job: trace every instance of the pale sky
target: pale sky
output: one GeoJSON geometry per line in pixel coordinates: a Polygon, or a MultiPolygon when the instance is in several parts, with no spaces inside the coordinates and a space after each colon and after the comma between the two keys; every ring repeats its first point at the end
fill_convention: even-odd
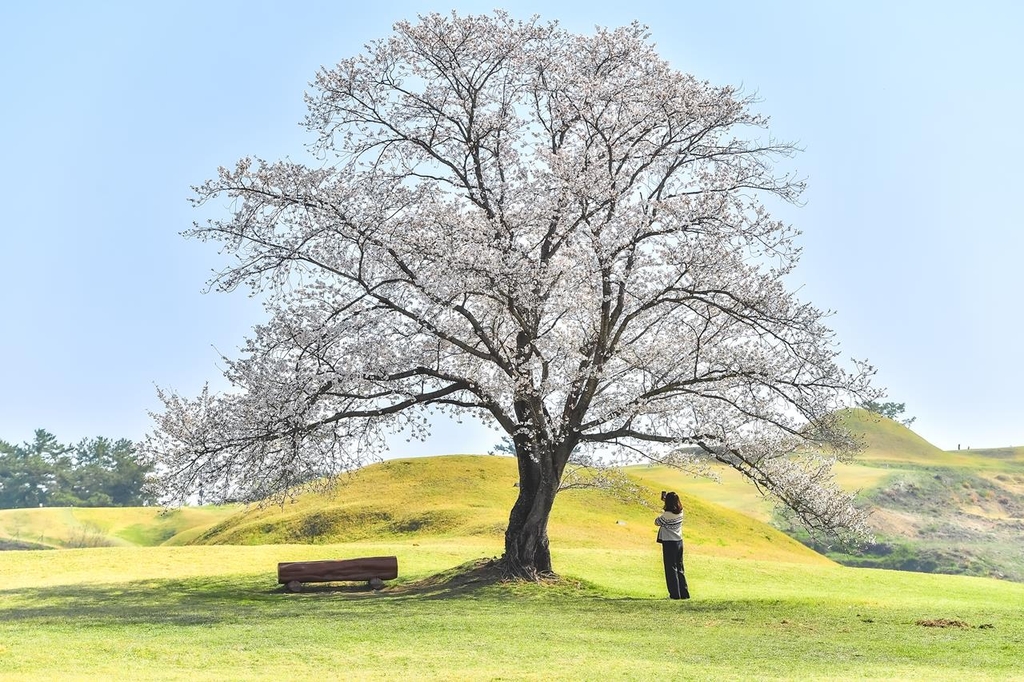
{"type": "MultiPolygon", "coordinates": [[[[367,41],[386,36],[395,21],[430,12],[489,13],[494,2],[230,2],[177,0],[160,2],[0,2],[0,185],[5,204],[0,231],[0,439],[19,443],[44,427],[66,443],[95,435],[140,439],[152,426],[146,411],[157,409],[156,384],[195,396],[206,379],[219,388],[218,352],[232,356],[263,311],[244,294],[202,294],[208,274],[221,263],[215,245],[186,241],[177,234],[201,217],[187,203],[191,188],[241,156],[304,159],[303,94],[318,68],[359,52],[367,41]]],[[[661,53],[674,67],[719,84],[741,85],[762,99],[758,110],[771,116],[773,136],[798,143],[805,150],[787,166],[809,180],[804,204],[778,214],[802,230],[803,260],[790,281],[804,299],[837,313],[830,319],[845,355],[870,360],[878,369],[877,381],[916,418],[915,432],[944,449],[1024,445],[1024,381],[1021,267],[1024,244],[1019,198],[1024,190],[1024,137],[1019,119],[1024,106],[1024,2],[619,2],[507,2],[500,6],[522,19],[537,13],[579,33],[638,20],[648,25],[661,53]]],[[[396,442],[393,455],[487,451],[498,435],[481,428],[442,424],[427,444],[396,442]]]]}

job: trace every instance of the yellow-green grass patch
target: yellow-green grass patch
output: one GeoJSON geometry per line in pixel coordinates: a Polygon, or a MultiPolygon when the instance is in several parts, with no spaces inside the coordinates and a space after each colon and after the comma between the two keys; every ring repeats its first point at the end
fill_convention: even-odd
{"type": "Polygon", "coordinates": [[[56,547],[121,546],[152,546],[175,541],[178,534],[205,530],[227,516],[237,512],[238,508],[230,506],[218,507],[207,506],[167,510],[157,507],[92,508],[66,507],[0,510],[0,538],[33,542],[40,545],[56,547]]]}
{"type": "Polygon", "coordinates": [[[771,519],[773,504],[770,500],[764,498],[750,482],[738,472],[728,467],[711,465],[711,469],[718,477],[718,481],[708,478],[698,477],[675,468],[661,465],[639,465],[626,468],[628,473],[654,489],[661,490],[670,490],[690,495],[734,510],[761,521],[766,522],[771,519]]]}
{"type": "Polygon", "coordinates": [[[972,461],[977,457],[982,461],[992,460],[996,463],[1015,464],[1024,464],[1024,446],[1019,447],[989,448],[979,448],[967,450],[948,451],[952,454],[962,455],[966,454],[971,457],[972,461]]]}
{"type": "MultiPolygon", "coordinates": [[[[339,479],[337,487],[326,493],[307,493],[281,505],[273,504],[238,512],[195,541],[204,544],[230,544],[380,542],[406,543],[413,538],[475,538],[500,544],[516,497],[517,466],[513,458],[462,455],[389,461],[366,467],[339,479]]],[[[657,532],[652,520],[657,514],[657,488],[647,490],[650,506],[622,500],[603,490],[565,490],[556,497],[548,528],[552,546],[592,547],[605,549],[646,548],[653,544],[657,532]]],[[[762,522],[691,495],[684,495],[686,543],[692,552],[718,556],[747,557],[800,562],[828,562],[824,558],[762,522]]]]}
{"type": "Polygon", "coordinates": [[[364,556],[398,555],[401,576],[422,576],[474,558],[492,556],[501,552],[498,543],[482,543],[469,539],[456,541],[412,542],[403,545],[372,543],[353,543],[341,545],[295,545],[114,547],[75,549],[56,552],[43,550],[37,551],[9,552],[0,555],[0,584],[5,589],[93,583],[99,584],[234,575],[264,575],[272,586],[276,584],[277,562],[356,558],[364,556]]]}

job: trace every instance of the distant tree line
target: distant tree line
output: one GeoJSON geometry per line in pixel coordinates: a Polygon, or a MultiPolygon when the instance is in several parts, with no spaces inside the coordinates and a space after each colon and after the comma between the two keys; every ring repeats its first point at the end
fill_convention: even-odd
{"type": "Polygon", "coordinates": [[[113,440],[102,437],[84,439],[75,445],[60,444],[53,434],[39,428],[33,441],[14,446],[0,439],[0,509],[48,506],[78,506],[87,507],[142,506],[154,503],[157,499],[147,486],[154,467],[139,460],[133,441],[125,439],[113,440]]]}

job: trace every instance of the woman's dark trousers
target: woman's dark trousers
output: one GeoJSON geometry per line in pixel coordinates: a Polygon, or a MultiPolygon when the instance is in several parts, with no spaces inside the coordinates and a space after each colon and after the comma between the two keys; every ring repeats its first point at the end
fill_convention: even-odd
{"type": "Polygon", "coordinates": [[[662,541],[664,567],[667,586],[670,598],[675,599],[686,599],[690,598],[683,568],[683,543],[679,541],[662,541]]]}

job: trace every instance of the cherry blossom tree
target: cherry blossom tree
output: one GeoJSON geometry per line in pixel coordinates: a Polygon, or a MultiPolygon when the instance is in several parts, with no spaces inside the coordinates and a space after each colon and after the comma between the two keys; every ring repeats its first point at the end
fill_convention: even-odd
{"type": "Polygon", "coordinates": [[[145,447],[158,459],[168,494],[261,499],[364,462],[380,453],[389,434],[404,430],[421,437],[437,412],[482,419],[513,439],[520,482],[505,536],[504,570],[511,576],[534,578],[552,571],[547,530],[549,513],[570,459],[618,457],[696,466],[708,461],[726,463],[794,510],[811,529],[859,529],[863,518],[831,478],[830,465],[853,445],[835,417],[836,409],[874,397],[867,365],[842,362],[824,313],[796,298],[783,283],[799,258],[794,229],[770,217],[765,201],[798,201],[803,183],[774,167],[795,149],[770,137],[752,98],[672,69],[658,54],[640,24],[580,36],[538,19],[523,22],[497,11],[485,16],[430,15],[395,25],[393,34],[318,74],[307,97],[311,163],[243,159],[197,188],[196,204],[229,200],[229,214],[195,226],[189,236],[218,242],[232,260],[211,282],[220,291],[245,286],[265,297],[269,320],[256,328],[237,358],[223,359],[232,391],[190,399],[161,390],[165,407],[145,447]]]}

